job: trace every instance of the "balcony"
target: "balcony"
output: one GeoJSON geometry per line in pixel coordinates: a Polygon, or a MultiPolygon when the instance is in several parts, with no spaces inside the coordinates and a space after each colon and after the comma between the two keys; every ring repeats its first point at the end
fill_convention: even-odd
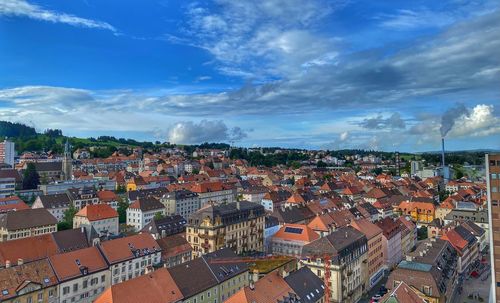
{"type": "Polygon", "coordinates": [[[210,244],[208,243],[203,243],[202,242],[201,247],[205,249],[209,249],[210,248],[210,244]]]}
{"type": "Polygon", "coordinates": [[[353,271],[351,270],[349,270],[346,272],[347,276],[351,276],[353,273],[353,271]]]}

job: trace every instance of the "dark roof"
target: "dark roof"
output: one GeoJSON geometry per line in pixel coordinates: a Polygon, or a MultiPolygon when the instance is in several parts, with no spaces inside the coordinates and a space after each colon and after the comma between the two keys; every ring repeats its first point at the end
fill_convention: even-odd
{"type": "Polygon", "coordinates": [[[130,201],[134,201],[140,198],[151,197],[159,198],[168,193],[168,192],[167,188],[163,187],[159,187],[161,188],[149,189],[139,190],[129,191],[127,192],[127,196],[130,201]]]}
{"type": "Polygon", "coordinates": [[[189,225],[193,225],[195,226],[201,223],[207,216],[215,225],[215,218],[219,216],[221,217],[221,221],[223,225],[229,225],[247,221],[252,215],[256,217],[263,216],[265,213],[264,207],[260,204],[247,201],[241,201],[232,203],[217,205],[213,205],[200,209],[191,215],[188,221],[189,225]]]}
{"type": "Polygon", "coordinates": [[[40,173],[40,172],[51,171],[61,171],[62,169],[62,162],[36,162],[38,163],[34,163],[36,171],[40,173]]]}
{"type": "Polygon", "coordinates": [[[468,229],[461,225],[459,225],[455,227],[455,231],[466,241],[470,244],[469,245],[473,244],[477,241],[475,237],[468,229]]]}
{"type": "Polygon", "coordinates": [[[324,295],[324,281],[317,276],[307,267],[304,267],[289,274],[289,276],[285,277],[286,282],[300,298],[300,302],[307,303],[311,303],[318,302],[324,295]]]}
{"type": "Polygon", "coordinates": [[[265,219],[265,228],[269,228],[271,227],[278,226],[279,224],[278,218],[277,218],[273,216],[266,216],[265,219]]]}
{"type": "Polygon", "coordinates": [[[367,211],[370,215],[378,215],[378,210],[371,204],[367,202],[359,205],[359,207],[361,207],[367,211]]]}
{"type": "Polygon", "coordinates": [[[83,195],[90,195],[94,197],[98,196],[97,195],[95,188],[91,186],[85,186],[81,188],[72,188],[68,189],[68,195],[71,200],[74,200],[81,199],[82,194],[83,195]]]}
{"type": "Polygon", "coordinates": [[[21,176],[17,170],[13,169],[0,169],[0,179],[3,178],[11,178],[15,179],[16,182],[22,182],[22,180],[21,176]]]}
{"type": "Polygon", "coordinates": [[[281,209],[282,208],[276,209],[273,213],[273,215],[277,217],[280,223],[296,223],[302,221],[304,221],[315,216],[314,214],[309,208],[305,207],[291,207],[293,208],[289,208],[281,209]]]}
{"type": "Polygon", "coordinates": [[[239,257],[229,248],[224,248],[217,251],[207,254],[202,257],[219,283],[223,282],[247,271],[248,271],[248,267],[246,263],[241,262],[227,263],[229,262],[221,263],[214,263],[210,260],[215,260],[219,258],[226,259],[235,258],[239,257]]]}
{"type": "Polygon", "coordinates": [[[57,224],[57,219],[47,210],[43,208],[37,209],[30,209],[22,210],[0,214],[0,226],[8,230],[16,230],[29,228],[48,225],[53,225],[57,224]]]}
{"type": "Polygon", "coordinates": [[[89,242],[87,238],[86,232],[84,228],[78,228],[76,229],[72,229],[61,231],[56,232],[52,234],[55,242],[58,248],[59,252],[67,252],[88,247],[89,247],[89,242]]]}
{"type": "Polygon", "coordinates": [[[145,232],[153,234],[160,234],[163,238],[162,231],[166,231],[164,236],[168,236],[184,232],[185,230],[185,226],[187,222],[182,216],[178,215],[174,215],[172,216],[167,216],[163,218],[159,219],[153,219],[149,224],[145,225],[141,232],[145,232]]]}
{"type": "Polygon", "coordinates": [[[212,273],[206,262],[203,258],[198,258],[171,268],[168,270],[185,298],[188,298],[217,285],[218,281],[212,273]]]}
{"type": "Polygon", "coordinates": [[[153,197],[143,197],[145,198],[140,198],[132,203],[129,207],[130,208],[140,209],[142,211],[148,211],[162,209],[164,208],[164,205],[157,199],[153,197]]]}
{"type": "Polygon", "coordinates": [[[469,220],[470,221],[465,221],[460,224],[475,236],[478,237],[482,236],[485,232],[485,230],[473,222],[469,220]]]}
{"type": "Polygon", "coordinates": [[[69,198],[67,193],[64,193],[60,194],[55,194],[43,195],[39,196],[41,202],[44,208],[50,209],[55,208],[69,207],[70,203],[71,203],[70,198],[69,198]]]}
{"type": "Polygon", "coordinates": [[[351,226],[348,226],[338,229],[329,235],[316,240],[304,246],[301,254],[305,257],[323,256],[325,253],[330,255],[332,263],[339,264],[343,262],[344,257],[352,253],[352,251],[358,250],[367,244],[367,239],[365,235],[351,226]]]}
{"type": "Polygon", "coordinates": [[[198,194],[188,190],[182,189],[181,190],[177,190],[170,192],[166,194],[166,198],[170,199],[179,200],[189,199],[193,198],[198,197],[198,194]]]}

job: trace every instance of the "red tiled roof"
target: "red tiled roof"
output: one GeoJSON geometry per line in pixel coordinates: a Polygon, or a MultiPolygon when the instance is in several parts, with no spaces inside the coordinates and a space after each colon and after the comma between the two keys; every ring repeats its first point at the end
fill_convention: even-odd
{"type": "Polygon", "coordinates": [[[117,201],[117,196],[113,191],[107,190],[101,190],[103,191],[98,191],[97,194],[98,197],[101,202],[108,202],[117,201]]]}
{"type": "Polygon", "coordinates": [[[285,240],[311,242],[321,237],[312,229],[306,225],[300,224],[286,224],[281,227],[277,233],[272,238],[279,238],[285,240]],[[290,228],[296,231],[300,230],[302,232],[290,232],[290,228]]]}
{"type": "Polygon", "coordinates": [[[77,212],[75,216],[84,217],[85,217],[90,221],[96,221],[101,220],[118,217],[118,215],[117,211],[107,204],[96,204],[94,205],[88,205],[84,207],[84,208],[77,212]]]}
{"type": "Polygon", "coordinates": [[[0,198],[0,213],[4,212],[21,210],[28,209],[29,209],[29,206],[22,200],[19,197],[15,196],[10,196],[12,197],[0,198]]]}
{"type": "Polygon", "coordinates": [[[160,248],[156,241],[154,239],[151,234],[147,233],[140,234],[131,236],[103,242],[99,245],[103,254],[109,263],[112,264],[135,258],[131,248],[143,250],[144,249],[155,250],[155,249],[159,250],[160,248]]]}
{"type": "Polygon", "coordinates": [[[88,273],[94,273],[108,268],[106,262],[99,251],[97,247],[93,246],[94,247],[85,248],[66,253],[55,255],[50,257],[49,260],[59,281],[67,280],[84,275],[82,272],[83,268],[87,269],[88,273]]]}

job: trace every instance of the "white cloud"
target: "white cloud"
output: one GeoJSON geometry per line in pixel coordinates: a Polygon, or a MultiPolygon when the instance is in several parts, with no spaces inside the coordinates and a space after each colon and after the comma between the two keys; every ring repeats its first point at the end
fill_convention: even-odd
{"type": "Polygon", "coordinates": [[[494,115],[494,105],[479,104],[474,107],[468,114],[464,114],[455,121],[455,125],[450,132],[450,136],[458,137],[471,136],[486,136],[500,133],[500,118],[494,115]]]}
{"type": "Polygon", "coordinates": [[[346,141],[349,137],[349,132],[345,131],[346,132],[342,132],[339,137],[339,140],[342,141],[346,141]]]}
{"type": "Polygon", "coordinates": [[[117,33],[116,28],[105,22],[83,18],[69,14],[48,10],[36,5],[23,0],[2,0],[0,3],[0,15],[6,16],[25,17],[33,19],[55,23],[62,23],[78,27],[102,29],[111,31],[117,33]]]}
{"type": "Polygon", "coordinates": [[[180,144],[193,144],[207,142],[234,141],[238,141],[248,136],[240,127],[229,128],[222,120],[215,120],[211,121],[207,120],[202,120],[198,123],[191,121],[178,122],[171,126],[167,133],[168,141],[180,144]]]}

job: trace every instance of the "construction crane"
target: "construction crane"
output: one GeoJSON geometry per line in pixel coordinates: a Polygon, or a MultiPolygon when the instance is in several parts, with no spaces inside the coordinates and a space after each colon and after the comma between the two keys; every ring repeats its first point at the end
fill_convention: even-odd
{"type": "MultiPolygon", "coordinates": [[[[207,258],[208,263],[218,264],[237,263],[250,263],[261,260],[265,261],[268,260],[285,260],[290,258],[286,256],[280,256],[268,255],[266,256],[245,257],[229,258],[207,258]]],[[[330,283],[331,273],[330,269],[331,263],[331,256],[328,254],[324,254],[322,255],[317,255],[307,256],[307,259],[313,260],[316,259],[322,259],[324,264],[324,275],[323,279],[324,285],[324,294],[325,302],[330,302],[330,295],[331,297],[330,288],[330,283]]]]}

